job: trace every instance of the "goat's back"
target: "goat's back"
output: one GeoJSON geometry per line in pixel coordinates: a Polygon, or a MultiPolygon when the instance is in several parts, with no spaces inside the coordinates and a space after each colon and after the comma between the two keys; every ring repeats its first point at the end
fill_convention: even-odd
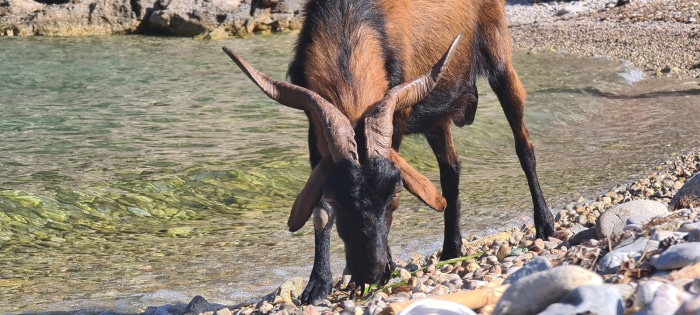
{"type": "MultiPolygon", "coordinates": [[[[438,103],[447,103],[473,92],[467,87],[473,83],[477,74],[488,73],[490,69],[497,66],[493,60],[485,60],[484,55],[510,55],[510,42],[506,32],[494,31],[506,29],[503,0],[446,0],[442,1],[424,0],[310,0],[305,7],[306,18],[296,48],[296,54],[289,68],[289,76],[292,83],[309,88],[328,100],[340,109],[354,125],[380,99],[389,88],[429,72],[432,66],[447,49],[458,34],[463,34],[456,54],[436,90],[421,106],[426,107],[439,107],[438,103]],[[489,49],[499,51],[487,53],[489,49]]],[[[410,109],[395,115],[395,123],[401,132],[418,132],[406,129],[404,124],[412,113],[410,109]]],[[[442,117],[420,117],[413,125],[429,123],[442,117]]],[[[435,108],[434,113],[460,111],[455,106],[446,109],[435,108]]],[[[445,119],[449,119],[450,114],[443,114],[445,119]]],[[[324,135],[318,134],[319,140],[323,140],[324,135]]]]}

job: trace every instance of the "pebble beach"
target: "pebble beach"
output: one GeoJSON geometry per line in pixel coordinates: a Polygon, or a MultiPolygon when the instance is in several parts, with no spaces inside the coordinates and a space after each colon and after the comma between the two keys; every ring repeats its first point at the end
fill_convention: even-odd
{"type": "Polygon", "coordinates": [[[468,306],[471,314],[700,314],[700,218],[697,212],[700,198],[684,204],[675,196],[691,181],[700,189],[700,176],[691,177],[700,170],[700,149],[677,156],[654,168],[647,176],[636,181],[615,187],[589,199],[582,197],[555,211],[556,236],[546,240],[536,239],[534,226],[530,224],[482,238],[464,239],[464,257],[440,263],[437,253],[425,257],[415,252],[406,261],[398,260],[395,276],[388,284],[365,295],[352,297],[345,289],[349,276],[341,277],[329,298],[316,306],[302,305],[298,299],[305,285],[305,278],[297,277],[289,279],[273,292],[257,301],[228,306],[207,302],[204,297],[197,296],[187,305],[168,305],[149,308],[144,314],[280,314],[398,314],[418,301],[445,300],[468,306]]]}
{"type": "Polygon", "coordinates": [[[687,0],[632,0],[621,6],[615,6],[618,1],[608,0],[589,0],[569,2],[547,2],[529,5],[527,0],[513,0],[506,8],[513,46],[516,51],[526,51],[533,53],[540,51],[552,51],[572,54],[585,57],[604,56],[619,60],[623,60],[653,76],[672,76],[682,78],[700,78],[700,2],[687,0]]]}
{"type": "MultiPolygon", "coordinates": [[[[395,275],[389,283],[361,296],[352,297],[345,289],[349,277],[339,277],[333,293],[317,306],[301,305],[299,299],[309,275],[291,278],[269,295],[236,305],[223,305],[207,302],[205,293],[192,299],[190,304],[154,306],[144,312],[149,315],[182,314],[275,314],[279,315],[300,314],[396,314],[426,299],[459,302],[466,314],[700,314],[700,219],[694,200],[684,203],[674,198],[690,181],[700,181],[700,177],[693,175],[700,171],[700,149],[689,149],[650,170],[641,179],[613,187],[594,196],[583,196],[559,209],[554,209],[556,236],[545,240],[535,238],[534,227],[530,224],[481,238],[464,238],[465,257],[441,263],[437,253],[426,256],[414,254],[404,260],[397,260],[395,275]]],[[[507,12],[514,49],[534,54],[541,51],[565,53],[580,56],[603,56],[628,62],[645,73],[650,81],[656,76],[677,77],[684,80],[700,79],[700,2],[681,0],[634,0],[617,7],[617,1],[603,0],[534,3],[522,1],[509,1],[507,12]]]]}

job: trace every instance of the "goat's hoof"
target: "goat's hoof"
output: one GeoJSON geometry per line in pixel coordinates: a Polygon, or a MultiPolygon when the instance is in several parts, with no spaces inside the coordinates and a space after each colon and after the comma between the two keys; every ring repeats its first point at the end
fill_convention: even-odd
{"type": "Polygon", "coordinates": [[[315,305],[321,302],[328,297],[331,292],[332,288],[332,281],[325,281],[317,279],[310,279],[309,282],[303,292],[301,298],[301,302],[304,304],[315,305]]]}

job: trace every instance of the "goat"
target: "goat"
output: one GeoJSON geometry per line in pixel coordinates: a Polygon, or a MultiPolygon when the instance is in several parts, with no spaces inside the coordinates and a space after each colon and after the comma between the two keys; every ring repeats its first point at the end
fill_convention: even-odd
{"type": "Polygon", "coordinates": [[[538,183],[534,152],[523,122],[525,92],[511,64],[511,45],[506,23],[504,0],[447,0],[438,2],[426,0],[309,0],[305,5],[305,18],[288,71],[289,83],[275,80],[256,70],[228,48],[223,49],[245,74],[270,97],[283,105],[305,111],[309,120],[308,142],[312,172],[305,186],[293,204],[288,224],[290,231],[299,230],[313,214],[315,238],[315,258],[310,278],[300,300],[305,303],[315,303],[327,297],[332,288],[329,245],[333,221],[345,246],[346,262],[354,283],[363,285],[386,279],[392,267],[388,235],[402,186],[435,210],[444,211],[445,228],[441,260],[462,256],[462,240],[459,224],[459,185],[460,163],[452,140],[451,123],[461,127],[473,123],[477,106],[476,76],[485,75],[498,98],[514,135],[516,152],[527,179],[534,205],[534,219],[537,237],[546,238],[554,235],[553,220],[538,183]],[[425,177],[412,168],[398,153],[404,135],[418,133],[425,136],[438,161],[442,193],[425,177]]]}

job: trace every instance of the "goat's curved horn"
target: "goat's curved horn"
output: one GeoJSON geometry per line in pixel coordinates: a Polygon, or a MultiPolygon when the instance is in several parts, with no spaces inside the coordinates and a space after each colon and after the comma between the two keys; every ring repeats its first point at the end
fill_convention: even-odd
{"type": "Polygon", "coordinates": [[[433,67],[430,73],[421,76],[411,81],[403,83],[394,87],[387,92],[384,97],[375,107],[365,120],[365,130],[367,141],[367,149],[369,158],[376,156],[387,157],[390,149],[393,130],[393,124],[392,119],[395,111],[410,107],[416,104],[422,100],[434,89],[455,52],[458,43],[461,38],[461,33],[453,41],[449,48],[439,61],[433,67]]]}
{"type": "Polygon", "coordinates": [[[343,159],[348,158],[358,163],[357,145],[354,136],[354,129],[348,119],[341,111],[315,92],[300,86],[285,82],[276,80],[255,69],[243,59],[224,46],[223,50],[250,79],[269,97],[283,105],[297,109],[314,112],[322,123],[333,161],[337,162],[343,159]]]}

